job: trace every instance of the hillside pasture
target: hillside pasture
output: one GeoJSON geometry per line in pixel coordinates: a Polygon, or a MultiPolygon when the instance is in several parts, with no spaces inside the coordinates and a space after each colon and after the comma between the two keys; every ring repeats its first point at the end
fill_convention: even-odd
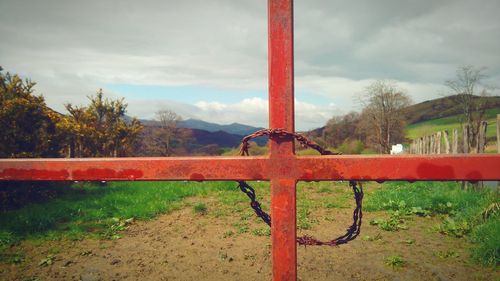
{"type": "MultiPolygon", "coordinates": [[[[459,135],[461,134],[461,130],[460,119],[461,115],[454,115],[452,116],[435,119],[408,125],[407,130],[406,137],[413,140],[414,139],[440,131],[448,130],[450,136],[455,128],[459,130],[459,135]]],[[[486,118],[488,123],[487,132],[487,138],[496,138],[496,130],[497,114],[500,114],[500,108],[493,109],[486,110],[486,118]]]]}

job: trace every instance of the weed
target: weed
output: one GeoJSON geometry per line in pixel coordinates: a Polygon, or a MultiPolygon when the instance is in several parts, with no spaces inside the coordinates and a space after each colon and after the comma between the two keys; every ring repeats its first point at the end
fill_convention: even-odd
{"type": "Polygon", "coordinates": [[[416,241],[415,239],[408,239],[401,241],[405,244],[410,245],[414,245],[416,241]]]}
{"type": "Polygon", "coordinates": [[[456,237],[462,237],[469,233],[471,231],[471,227],[469,223],[465,220],[456,221],[452,218],[450,217],[446,217],[445,221],[439,226],[439,229],[440,233],[456,237]]]}
{"type": "Polygon", "coordinates": [[[38,277],[34,276],[32,277],[25,277],[22,279],[20,280],[25,281],[41,281],[42,279],[38,277]]]}
{"type": "Polygon", "coordinates": [[[393,268],[399,268],[404,267],[407,263],[401,256],[397,255],[392,255],[394,256],[389,256],[384,259],[385,263],[387,266],[391,266],[393,268]]]}
{"type": "Polygon", "coordinates": [[[483,219],[485,219],[485,220],[494,215],[498,214],[500,211],[500,202],[496,202],[492,203],[481,212],[483,219]]]}
{"type": "Polygon", "coordinates": [[[252,230],[252,234],[256,236],[270,236],[271,234],[271,229],[269,228],[258,228],[260,229],[256,229],[252,230]]]}
{"type": "Polygon", "coordinates": [[[15,236],[12,232],[2,231],[0,231],[0,252],[1,252],[5,249],[13,245],[18,241],[15,240],[17,240],[15,236]]]}
{"type": "Polygon", "coordinates": [[[235,233],[231,230],[226,231],[223,235],[223,239],[224,238],[232,237],[235,233]]]}
{"type": "Polygon", "coordinates": [[[195,213],[196,213],[204,215],[206,214],[208,209],[207,210],[207,206],[203,203],[199,202],[200,203],[196,203],[193,207],[194,214],[195,213]]]}
{"type": "Polygon", "coordinates": [[[433,252],[434,257],[435,256],[443,259],[448,258],[455,258],[459,257],[459,254],[452,250],[447,250],[449,251],[439,251],[433,252]]]}
{"type": "Polygon", "coordinates": [[[90,250],[85,250],[81,252],[80,251],[80,256],[89,256],[93,255],[92,251],[90,250]]]}
{"type": "Polygon", "coordinates": [[[323,187],[325,186],[321,187],[318,191],[320,193],[331,193],[333,192],[331,188],[327,187],[323,187]]]}
{"type": "Polygon", "coordinates": [[[361,238],[365,241],[377,241],[382,239],[382,237],[381,233],[378,233],[374,236],[370,236],[366,235],[361,238]]]}
{"type": "Polygon", "coordinates": [[[487,189],[477,190],[463,190],[458,182],[417,182],[412,184],[401,182],[391,182],[385,184],[379,189],[372,193],[367,199],[364,205],[366,211],[381,210],[388,210],[397,211],[401,214],[408,215],[430,216],[439,214],[444,215],[442,223],[436,228],[440,233],[455,237],[461,237],[470,236],[473,246],[471,250],[473,260],[484,265],[500,265],[500,213],[499,208],[500,196],[495,192],[487,189]]]}
{"type": "Polygon", "coordinates": [[[401,229],[405,229],[409,228],[404,224],[404,220],[397,212],[393,212],[395,213],[392,213],[389,219],[374,219],[370,221],[370,225],[375,225],[379,226],[379,228],[385,231],[397,231],[401,229]]]}
{"type": "Polygon", "coordinates": [[[247,222],[237,222],[232,225],[237,229],[237,233],[239,234],[248,233],[249,231],[249,227],[247,222]]]}
{"type": "Polygon", "coordinates": [[[43,267],[49,266],[53,264],[55,260],[55,256],[53,255],[47,255],[45,258],[40,261],[38,265],[41,266],[45,266],[43,267]]]}
{"type": "Polygon", "coordinates": [[[486,266],[496,266],[500,265],[500,219],[498,215],[496,217],[492,217],[485,223],[479,226],[472,231],[471,235],[471,239],[473,243],[472,254],[472,259],[486,266]]]}
{"type": "Polygon", "coordinates": [[[19,252],[11,253],[0,253],[0,262],[10,264],[19,264],[25,261],[25,256],[23,252],[17,251],[19,252]]]}
{"type": "Polygon", "coordinates": [[[122,238],[121,237],[120,232],[127,229],[129,224],[133,222],[133,218],[126,219],[112,218],[111,218],[108,223],[108,227],[106,229],[101,235],[100,237],[104,239],[114,240],[122,238]]]}

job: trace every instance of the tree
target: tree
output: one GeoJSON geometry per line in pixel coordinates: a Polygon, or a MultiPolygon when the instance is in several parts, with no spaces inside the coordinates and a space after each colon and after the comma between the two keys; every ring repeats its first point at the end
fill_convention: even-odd
{"type": "Polygon", "coordinates": [[[161,155],[164,156],[172,156],[172,147],[174,142],[179,142],[180,139],[176,138],[177,130],[177,123],[182,120],[181,116],[171,110],[163,109],[156,112],[155,118],[159,125],[159,130],[157,130],[154,137],[155,143],[158,148],[161,155]]]}
{"type": "Polygon", "coordinates": [[[58,134],[56,124],[61,115],[46,106],[43,96],[34,95],[34,89],[35,83],[28,79],[24,80],[20,78],[17,74],[2,73],[3,69],[0,66],[0,157],[4,158],[25,157],[58,157],[60,149],[58,140],[58,134]]]}
{"type": "Polygon", "coordinates": [[[327,123],[323,132],[323,138],[328,146],[339,148],[338,147],[348,140],[360,140],[361,136],[356,129],[358,125],[360,118],[360,114],[354,111],[342,116],[335,116],[330,119],[327,123]]]}
{"type": "Polygon", "coordinates": [[[467,132],[469,146],[468,151],[477,150],[478,142],[478,137],[482,121],[485,121],[485,115],[487,107],[485,98],[481,98],[490,95],[491,87],[483,83],[487,76],[484,68],[476,68],[470,65],[466,66],[462,66],[457,69],[455,78],[451,80],[447,80],[445,84],[449,89],[451,94],[456,96],[451,99],[458,104],[462,112],[460,120],[462,126],[467,132]]]}
{"type": "Polygon", "coordinates": [[[70,157],[108,157],[127,156],[132,155],[138,143],[139,136],[143,128],[141,123],[134,117],[129,121],[125,120],[125,114],[127,106],[123,99],[112,100],[103,97],[102,89],[100,89],[95,96],[90,96],[90,105],[86,107],[67,104],[65,106],[69,114],[63,121],[63,126],[68,132],[67,144],[70,146],[70,157]]]}
{"type": "Polygon", "coordinates": [[[390,153],[391,145],[404,141],[404,131],[406,123],[404,113],[404,109],[411,104],[411,100],[404,90],[399,88],[395,83],[384,81],[376,81],[367,87],[360,101],[364,106],[360,119],[360,123],[358,129],[366,134],[367,142],[380,152],[386,154],[390,153]]]}

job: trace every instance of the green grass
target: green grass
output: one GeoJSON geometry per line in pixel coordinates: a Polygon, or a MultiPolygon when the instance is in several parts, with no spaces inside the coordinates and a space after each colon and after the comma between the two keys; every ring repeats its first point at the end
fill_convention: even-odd
{"type": "Polygon", "coordinates": [[[400,215],[416,215],[420,216],[439,215],[443,217],[443,221],[437,229],[440,233],[454,237],[467,237],[473,242],[472,255],[473,259],[485,265],[498,265],[500,261],[500,233],[499,212],[490,213],[489,217],[485,218],[483,214],[486,209],[494,203],[500,202],[500,196],[495,192],[489,189],[477,190],[462,190],[459,183],[451,182],[418,182],[411,184],[404,182],[392,182],[384,184],[380,189],[373,192],[367,199],[364,206],[366,211],[387,210],[400,215]]]}
{"type": "MultiPolygon", "coordinates": [[[[59,239],[63,237],[76,240],[88,235],[103,238],[119,238],[118,232],[126,228],[132,218],[142,220],[151,219],[159,214],[166,213],[182,206],[181,200],[189,196],[200,195],[205,195],[212,192],[232,191],[239,192],[234,182],[205,182],[201,183],[189,182],[110,182],[106,185],[92,184],[73,184],[68,186],[69,192],[59,197],[44,203],[32,204],[19,209],[0,213],[0,251],[5,248],[23,239],[59,239]]],[[[238,196],[244,197],[238,192],[238,196]]]]}
{"type": "Polygon", "coordinates": [[[195,213],[202,214],[206,214],[208,210],[207,206],[203,203],[199,202],[200,203],[196,203],[193,207],[193,212],[195,213]]]}
{"type": "Polygon", "coordinates": [[[401,256],[397,255],[392,255],[394,256],[389,256],[384,259],[386,265],[392,267],[393,269],[398,268],[404,267],[406,264],[407,263],[401,256]]]}
{"type": "MultiPolygon", "coordinates": [[[[425,135],[429,135],[435,132],[446,130],[451,134],[453,129],[460,129],[460,115],[456,115],[417,123],[407,126],[407,132],[406,137],[410,139],[415,139],[421,137],[425,135]]],[[[493,109],[486,110],[486,117],[488,124],[487,133],[487,137],[496,137],[496,118],[497,114],[500,114],[500,108],[493,109]]]]}

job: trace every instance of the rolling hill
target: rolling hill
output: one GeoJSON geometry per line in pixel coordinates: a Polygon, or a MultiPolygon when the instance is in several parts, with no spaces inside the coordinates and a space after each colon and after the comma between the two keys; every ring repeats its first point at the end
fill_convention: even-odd
{"type": "MultiPolygon", "coordinates": [[[[426,101],[416,104],[410,106],[405,109],[407,119],[409,124],[413,124],[435,119],[439,119],[445,117],[455,116],[461,114],[461,109],[457,101],[458,96],[449,96],[431,100],[426,101]]],[[[486,104],[486,109],[500,109],[500,96],[482,97],[477,96],[476,99],[483,99],[486,104]]]]}

